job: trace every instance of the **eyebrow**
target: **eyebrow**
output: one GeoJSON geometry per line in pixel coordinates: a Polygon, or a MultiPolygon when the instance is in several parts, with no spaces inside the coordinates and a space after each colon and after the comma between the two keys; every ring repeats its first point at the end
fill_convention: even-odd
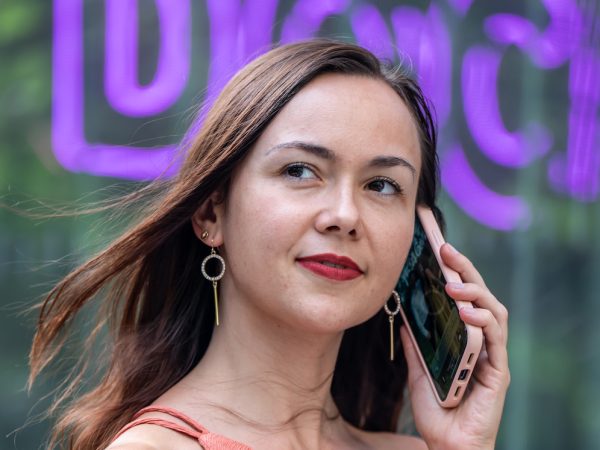
{"type": "Polygon", "coordinates": [[[408,168],[411,172],[413,177],[416,175],[416,171],[415,167],[406,160],[406,159],[394,156],[379,156],[372,159],[369,163],[369,167],[391,167],[400,166],[408,168]]]}
{"type": "MultiPolygon", "coordinates": [[[[322,146],[302,141],[292,141],[278,144],[269,149],[265,155],[284,149],[297,149],[305,151],[318,157],[330,161],[334,161],[336,157],[335,153],[331,150],[322,146]]],[[[409,169],[414,178],[417,172],[415,168],[410,162],[403,158],[394,156],[377,156],[371,160],[368,164],[369,167],[393,167],[400,166],[409,169]]]]}
{"type": "Polygon", "coordinates": [[[334,161],[336,159],[335,155],[333,151],[325,147],[318,145],[301,141],[292,141],[278,144],[271,148],[267,151],[267,155],[275,151],[278,151],[282,149],[297,149],[305,151],[323,159],[330,161],[334,161]]]}

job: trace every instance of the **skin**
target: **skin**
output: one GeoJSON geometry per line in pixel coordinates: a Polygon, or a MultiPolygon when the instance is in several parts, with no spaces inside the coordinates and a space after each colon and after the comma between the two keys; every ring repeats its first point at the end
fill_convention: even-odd
{"type": "MultiPolygon", "coordinates": [[[[473,302],[478,308],[471,314],[461,311],[463,321],[483,327],[487,348],[478,364],[471,393],[456,410],[439,408],[405,332],[401,336],[409,367],[410,395],[417,427],[424,440],[390,433],[368,433],[354,428],[340,418],[330,394],[331,377],[344,330],[370,318],[385,304],[398,278],[411,243],[421,158],[417,130],[407,108],[393,90],[380,80],[329,73],[318,77],[301,90],[268,126],[246,158],[235,171],[225,200],[217,192],[194,214],[193,225],[198,238],[206,230],[209,235],[203,242],[216,247],[228,264],[219,286],[220,327],[216,327],[207,354],[189,374],[154,403],[179,409],[211,431],[260,449],[303,448],[391,448],[493,448],[509,378],[506,351],[506,309],[494,298],[469,260],[446,245],[441,252],[446,263],[460,273],[465,285],[447,290],[453,298],[473,302]],[[363,273],[349,281],[330,280],[300,266],[298,258],[320,253],[333,253],[353,259],[363,273]],[[385,158],[387,165],[373,164],[385,158]]],[[[137,426],[122,435],[109,449],[198,449],[198,443],[175,432],[151,425],[137,426]]]]}

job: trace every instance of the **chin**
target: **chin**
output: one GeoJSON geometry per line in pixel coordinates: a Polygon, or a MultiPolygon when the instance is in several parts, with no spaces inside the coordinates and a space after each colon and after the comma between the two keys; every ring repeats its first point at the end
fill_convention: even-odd
{"type": "Polygon", "coordinates": [[[287,313],[288,320],[286,321],[295,328],[300,329],[307,333],[322,334],[336,334],[366,321],[376,313],[376,310],[366,310],[363,304],[356,304],[352,305],[352,302],[340,301],[339,297],[334,299],[316,297],[308,304],[302,302],[302,304],[297,304],[293,311],[287,313]]]}

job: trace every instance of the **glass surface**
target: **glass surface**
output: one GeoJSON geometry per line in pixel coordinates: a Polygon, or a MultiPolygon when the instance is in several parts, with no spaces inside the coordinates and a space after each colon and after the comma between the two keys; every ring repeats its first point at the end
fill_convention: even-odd
{"type": "MultiPolygon", "coordinates": [[[[446,293],[444,289],[446,282],[429,243],[425,242],[422,248],[422,252],[413,269],[408,276],[406,290],[402,296],[402,306],[438,393],[442,401],[446,398],[466,344],[466,330],[464,324],[461,320],[455,303],[446,293]]],[[[416,226],[420,227],[417,220],[416,226]]]]}

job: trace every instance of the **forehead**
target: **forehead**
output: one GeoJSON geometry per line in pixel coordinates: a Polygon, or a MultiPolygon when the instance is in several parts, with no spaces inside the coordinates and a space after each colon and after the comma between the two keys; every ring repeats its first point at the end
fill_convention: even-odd
{"type": "Polygon", "coordinates": [[[307,140],[333,149],[336,153],[345,152],[355,156],[362,155],[367,159],[374,153],[396,154],[408,159],[415,167],[420,168],[420,155],[418,133],[414,120],[404,102],[392,88],[384,81],[364,76],[339,74],[325,74],[317,77],[300,90],[278,114],[264,131],[257,143],[257,147],[269,147],[285,141],[298,140],[307,140]]]}

